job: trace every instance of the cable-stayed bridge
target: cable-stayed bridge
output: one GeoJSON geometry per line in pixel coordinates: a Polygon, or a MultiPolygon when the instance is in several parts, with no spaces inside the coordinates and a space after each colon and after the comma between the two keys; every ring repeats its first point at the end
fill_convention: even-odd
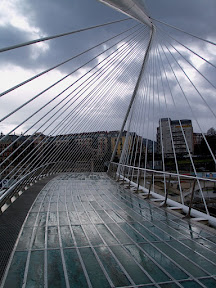
{"type": "Polygon", "coordinates": [[[56,44],[69,36],[73,44],[79,36],[85,42],[102,31],[103,39],[90,46],[67,57],[62,56],[61,61],[56,60],[52,67],[47,67],[11,86],[0,94],[2,105],[8,103],[9,108],[1,118],[3,132],[0,139],[1,173],[0,218],[1,242],[1,267],[2,287],[216,287],[215,186],[215,145],[216,133],[214,129],[215,117],[215,87],[214,80],[215,58],[208,56],[213,54],[215,43],[148,16],[141,1],[117,1],[102,1],[132,17],[78,30],[42,38],[0,49],[1,55],[16,56],[20,49],[30,49],[34,58],[34,47],[41,44],[45,50],[47,41],[56,44]],[[103,33],[105,27],[107,32],[111,27],[115,27],[115,33],[103,33]],[[203,47],[203,51],[210,51],[207,57],[196,47],[203,47]]]}

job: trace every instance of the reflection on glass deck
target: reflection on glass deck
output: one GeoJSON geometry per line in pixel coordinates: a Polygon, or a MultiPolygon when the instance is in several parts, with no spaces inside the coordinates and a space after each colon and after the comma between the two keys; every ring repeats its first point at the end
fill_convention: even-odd
{"type": "Polygon", "coordinates": [[[215,235],[183,220],[173,214],[169,214],[165,210],[135,196],[109,178],[105,173],[79,174],[62,174],[51,181],[41,191],[29,212],[16,244],[3,281],[4,287],[121,287],[176,287],[216,287],[216,239],[215,235]]]}

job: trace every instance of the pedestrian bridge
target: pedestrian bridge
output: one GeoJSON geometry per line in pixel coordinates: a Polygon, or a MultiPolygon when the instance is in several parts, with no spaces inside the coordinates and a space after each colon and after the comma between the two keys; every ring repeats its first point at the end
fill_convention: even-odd
{"type": "Polygon", "coordinates": [[[152,201],[142,199],[141,195],[133,192],[112,179],[105,173],[64,173],[57,176],[45,185],[36,198],[27,215],[12,253],[3,281],[2,287],[150,287],[215,287],[216,283],[216,235],[214,230],[205,228],[187,220],[175,212],[171,212],[168,208],[161,208],[152,201]]]}
{"type": "Polygon", "coordinates": [[[216,220],[215,216],[216,194],[216,132],[215,61],[215,43],[202,35],[196,35],[148,16],[142,0],[100,0],[131,17],[29,41],[0,49],[0,55],[6,59],[6,63],[18,63],[15,70],[11,69],[10,82],[0,94],[2,113],[0,121],[2,132],[0,136],[0,276],[2,288],[24,287],[162,287],[166,288],[181,287],[216,287],[216,220]],[[53,47],[60,48],[59,59],[48,57],[56,55],[53,47]],[[77,43],[86,43],[81,48],[77,43]]]}

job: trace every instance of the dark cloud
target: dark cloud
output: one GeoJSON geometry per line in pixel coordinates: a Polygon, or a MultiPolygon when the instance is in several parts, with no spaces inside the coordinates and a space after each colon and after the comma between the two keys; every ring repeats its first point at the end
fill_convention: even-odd
{"type": "Polygon", "coordinates": [[[69,31],[88,26],[91,26],[119,19],[126,18],[123,15],[105,6],[97,1],[92,0],[88,0],[76,1],[66,0],[63,2],[56,0],[49,0],[45,1],[32,1],[31,6],[35,16],[35,23],[40,23],[41,27],[43,27],[44,32],[48,34],[50,33],[53,34],[60,33],[63,31],[69,31]]]}
{"type": "MultiPolygon", "coordinates": [[[[125,16],[96,1],[83,0],[81,4],[80,1],[64,1],[64,3],[57,1],[47,0],[49,1],[33,1],[27,4],[23,0],[21,7],[17,8],[21,14],[27,16],[29,22],[32,27],[37,27],[39,31],[37,38],[44,36],[49,36],[84,28],[125,18],[125,16]]],[[[60,38],[46,42],[50,49],[40,54],[36,59],[31,59],[32,47],[22,48],[9,52],[4,52],[1,58],[1,65],[5,65],[7,63],[14,63],[24,67],[30,66],[38,69],[41,65],[49,67],[90,48],[122,31],[127,28],[128,24],[121,23],[119,24],[105,27],[94,30],[60,38]]],[[[20,30],[19,27],[13,27],[8,25],[4,27],[0,27],[1,35],[1,47],[5,47],[19,43],[22,43],[33,39],[29,31],[20,30]]],[[[94,55],[95,51],[91,54],[94,55]]]]}
{"type": "Polygon", "coordinates": [[[199,36],[205,36],[207,35],[215,37],[215,33],[216,25],[215,19],[216,3],[214,0],[203,1],[191,0],[190,1],[186,0],[177,1],[167,0],[162,1],[154,0],[146,0],[146,4],[148,8],[150,15],[154,18],[165,22],[171,25],[177,26],[179,28],[184,30],[195,34],[199,36]]]}

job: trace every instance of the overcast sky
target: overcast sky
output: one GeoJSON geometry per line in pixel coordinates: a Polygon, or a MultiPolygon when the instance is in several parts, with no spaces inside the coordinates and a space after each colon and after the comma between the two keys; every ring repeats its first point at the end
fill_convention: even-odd
{"type": "MultiPolygon", "coordinates": [[[[0,0],[0,48],[47,36],[62,33],[125,18],[124,15],[94,0],[0,0]]],[[[45,42],[24,48],[18,49],[0,54],[0,93],[22,81],[86,49],[95,45],[136,24],[134,19],[126,22],[104,27],[90,32],[45,42]]],[[[162,0],[146,0],[147,11],[151,17],[167,23],[206,39],[216,42],[216,21],[215,17],[216,5],[216,0],[162,0]]],[[[33,83],[25,88],[20,89],[2,97],[0,107],[0,112],[3,117],[9,112],[47,87],[48,83],[56,81],[71,71],[70,64],[59,68],[33,83]]],[[[119,82],[128,85],[125,93],[118,102],[118,106],[108,106],[108,110],[117,111],[111,117],[111,125],[105,125],[103,129],[118,129],[125,111],[139,70],[138,58],[133,60],[134,74],[119,82]]],[[[176,32],[176,38],[216,65],[215,57],[216,53],[215,46],[209,45],[176,32]]],[[[193,112],[199,117],[202,128],[205,131],[212,126],[216,128],[215,119],[203,105],[202,99],[193,92],[190,85],[187,90],[191,92],[191,102],[197,105],[193,112]]],[[[166,76],[170,78],[171,88],[176,97],[179,113],[170,106],[168,116],[166,108],[155,121],[162,116],[185,118],[193,118],[188,108],[184,109],[185,102],[178,98],[179,89],[174,81],[173,76],[169,76],[169,69],[166,76]]],[[[216,103],[215,89],[206,84],[191,68],[182,63],[185,70],[194,82],[200,85],[200,90],[211,107],[215,111],[216,103]]],[[[211,67],[196,57],[186,52],[179,45],[179,51],[183,52],[185,57],[191,61],[212,83],[216,83],[215,68],[211,67]]],[[[0,131],[6,133],[31,113],[44,102],[41,100],[36,104],[8,119],[0,127],[0,131]]],[[[38,118],[34,118],[25,126],[15,131],[19,133],[28,128],[38,118]]],[[[88,59],[82,58],[73,62],[74,69],[88,59]]],[[[59,93],[64,86],[60,86],[54,93],[59,93]]],[[[48,95],[46,99],[53,98],[53,92],[48,95]]],[[[194,123],[195,130],[199,130],[197,124],[194,123]]],[[[152,120],[152,114],[147,118],[152,120]]],[[[111,100],[109,105],[116,102],[111,100]]],[[[183,77],[179,73],[179,80],[183,77]]],[[[97,126],[93,124],[89,129],[97,126]]],[[[182,84],[187,85],[182,79],[182,84]]],[[[80,74],[85,72],[86,67],[80,74]]],[[[84,112],[83,118],[87,117],[84,112]]]]}

